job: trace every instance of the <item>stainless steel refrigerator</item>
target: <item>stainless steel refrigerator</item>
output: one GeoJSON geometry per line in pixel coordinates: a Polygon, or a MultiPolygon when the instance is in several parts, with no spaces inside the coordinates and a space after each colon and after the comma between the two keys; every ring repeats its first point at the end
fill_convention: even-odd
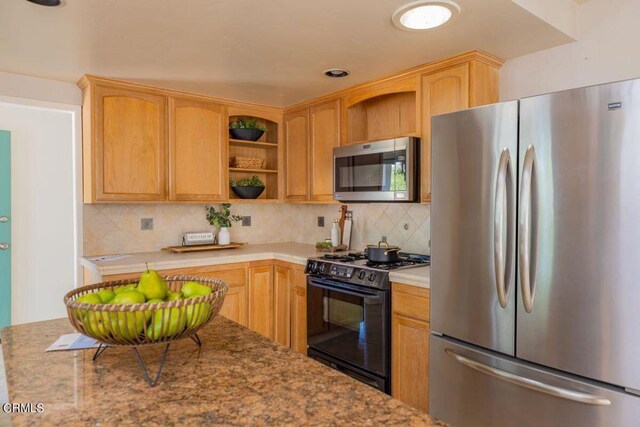
{"type": "Polygon", "coordinates": [[[532,97],[434,117],[432,129],[431,282],[430,413],[455,427],[598,426],[640,426],[640,79],[532,97]]]}

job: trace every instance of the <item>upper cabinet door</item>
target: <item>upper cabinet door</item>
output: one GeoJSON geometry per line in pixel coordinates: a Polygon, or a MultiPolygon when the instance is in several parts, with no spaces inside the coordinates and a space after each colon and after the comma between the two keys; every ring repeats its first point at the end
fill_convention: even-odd
{"type": "Polygon", "coordinates": [[[95,123],[93,134],[93,171],[92,184],[85,181],[85,185],[94,185],[93,192],[96,201],[160,201],[165,199],[166,177],[166,97],[142,91],[117,89],[109,86],[95,85],[92,119],[95,123]]]}
{"type": "Polygon", "coordinates": [[[422,79],[422,131],[421,154],[421,202],[431,202],[431,184],[430,180],[431,170],[431,118],[436,115],[469,108],[469,63],[460,65],[437,72],[424,75],[422,79]]]}
{"type": "Polygon", "coordinates": [[[179,98],[171,97],[169,101],[169,182],[170,200],[183,201],[213,201],[226,199],[228,190],[227,179],[227,153],[225,139],[224,113],[222,107],[217,104],[186,98],[179,98]]]}
{"type": "Polygon", "coordinates": [[[310,125],[311,129],[310,140],[310,199],[314,201],[328,201],[333,200],[333,149],[340,146],[340,100],[334,100],[310,108],[310,125]]]}
{"type": "Polygon", "coordinates": [[[289,201],[303,201],[308,200],[309,194],[309,183],[308,179],[309,163],[309,108],[290,113],[284,116],[285,157],[285,199],[289,201]]]}

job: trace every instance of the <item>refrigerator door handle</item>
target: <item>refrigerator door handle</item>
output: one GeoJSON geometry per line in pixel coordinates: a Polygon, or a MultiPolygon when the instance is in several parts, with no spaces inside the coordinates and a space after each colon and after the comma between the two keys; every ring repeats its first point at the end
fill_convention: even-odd
{"type": "Polygon", "coordinates": [[[534,179],[536,163],[534,146],[530,145],[527,149],[525,155],[521,182],[520,197],[519,234],[520,237],[519,248],[520,275],[523,304],[526,312],[530,313],[533,308],[535,294],[536,278],[537,236],[537,188],[534,179]]]}
{"type": "Polygon", "coordinates": [[[445,353],[449,356],[453,357],[456,361],[472,369],[485,374],[513,384],[525,388],[556,397],[580,403],[599,406],[607,406],[611,405],[611,401],[604,397],[571,390],[543,383],[539,381],[524,377],[480,363],[457,353],[452,348],[446,348],[445,353]]]}
{"type": "Polygon", "coordinates": [[[514,223],[514,210],[511,198],[513,197],[513,171],[510,152],[508,148],[504,148],[501,153],[499,163],[496,184],[496,192],[494,210],[494,261],[496,286],[499,304],[502,308],[506,308],[509,296],[513,274],[515,235],[512,224],[514,223]],[[503,233],[506,227],[506,239],[503,233]],[[506,240],[506,250],[503,245],[506,240]]]}

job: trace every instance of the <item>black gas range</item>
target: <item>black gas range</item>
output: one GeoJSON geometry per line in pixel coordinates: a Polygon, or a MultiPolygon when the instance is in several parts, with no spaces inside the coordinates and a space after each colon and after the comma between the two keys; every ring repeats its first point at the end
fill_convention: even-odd
{"type": "Polygon", "coordinates": [[[343,281],[363,286],[374,287],[380,289],[389,289],[389,271],[400,270],[430,265],[430,256],[426,255],[400,252],[400,261],[387,263],[378,263],[369,261],[366,256],[365,252],[347,252],[349,253],[326,254],[321,257],[308,259],[306,273],[323,277],[334,278],[343,281]]]}
{"type": "Polygon", "coordinates": [[[389,263],[373,263],[368,261],[364,252],[350,252],[352,253],[329,254],[308,260],[305,272],[307,273],[307,321],[308,355],[313,358],[384,392],[390,393],[391,302],[389,272],[430,265],[430,256],[406,253],[400,253],[400,261],[389,263]]]}

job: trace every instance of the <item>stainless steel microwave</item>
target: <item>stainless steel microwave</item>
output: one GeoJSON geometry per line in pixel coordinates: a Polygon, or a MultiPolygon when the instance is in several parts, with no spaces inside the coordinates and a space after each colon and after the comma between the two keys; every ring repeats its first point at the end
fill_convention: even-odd
{"type": "Polygon", "coordinates": [[[334,198],[339,201],[348,202],[418,202],[419,187],[419,169],[418,165],[419,151],[419,138],[403,137],[399,138],[335,148],[333,152],[334,170],[334,198]]]}

